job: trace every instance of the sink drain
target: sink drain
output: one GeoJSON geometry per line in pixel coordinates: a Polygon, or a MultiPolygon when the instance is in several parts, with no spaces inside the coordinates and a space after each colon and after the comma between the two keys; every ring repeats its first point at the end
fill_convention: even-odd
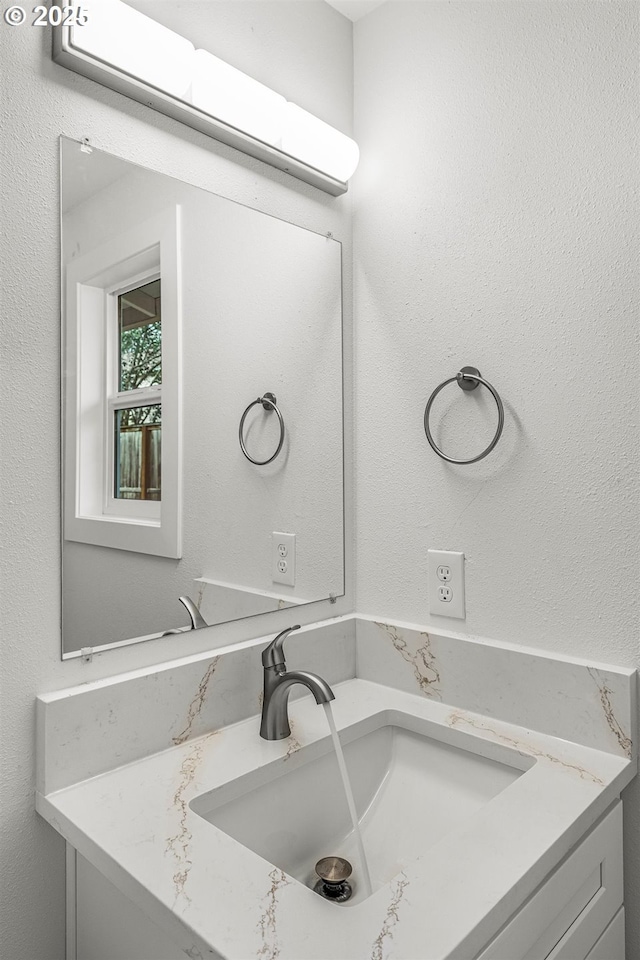
{"type": "Polygon", "coordinates": [[[330,856],[320,859],[315,866],[316,872],[320,878],[314,886],[314,892],[327,899],[339,903],[347,901],[352,897],[352,887],[348,880],[352,873],[352,866],[346,859],[335,856],[330,856]]]}

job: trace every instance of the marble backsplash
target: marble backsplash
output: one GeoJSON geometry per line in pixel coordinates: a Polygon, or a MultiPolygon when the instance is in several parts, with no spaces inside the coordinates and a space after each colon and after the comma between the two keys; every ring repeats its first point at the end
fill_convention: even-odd
{"type": "MultiPolygon", "coordinates": [[[[538,650],[457,637],[449,634],[423,631],[415,625],[382,623],[370,618],[352,614],[304,627],[286,640],[287,666],[318,673],[331,684],[357,677],[450,705],[486,718],[493,718],[625,757],[637,756],[637,747],[632,741],[633,719],[636,714],[636,672],[630,669],[586,662],[538,650]]],[[[37,704],[38,767],[37,790],[47,794],[260,713],[262,690],[261,650],[274,636],[269,636],[38,697],[37,704]]],[[[292,697],[306,694],[304,687],[292,690],[292,697]]]]}
{"type": "MultiPolygon", "coordinates": [[[[252,716],[261,711],[262,685],[261,651],[275,635],[269,635],[228,648],[222,647],[210,653],[200,654],[38,697],[36,706],[38,749],[37,790],[47,794],[252,716]]],[[[285,652],[288,667],[319,673],[331,684],[355,677],[355,626],[352,618],[337,618],[304,627],[286,639],[285,652]]],[[[303,687],[292,689],[291,698],[307,693],[303,687]]]]}
{"type": "Polygon", "coordinates": [[[414,625],[390,624],[359,616],[356,621],[356,673],[359,678],[391,686],[473,712],[629,758],[637,755],[637,745],[632,741],[636,711],[636,670],[582,661],[526,647],[522,648],[425,631],[414,625]]]}

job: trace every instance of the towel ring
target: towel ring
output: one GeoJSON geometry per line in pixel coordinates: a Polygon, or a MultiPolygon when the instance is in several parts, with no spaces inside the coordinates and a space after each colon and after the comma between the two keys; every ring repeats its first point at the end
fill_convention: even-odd
{"type": "Polygon", "coordinates": [[[238,434],[240,447],[245,457],[252,463],[256,465],[265,465],[271,462],[277,457],[281,450],[283,445],[285,434],[285,427],[282,415],[276,404],[276,397],[272,392],[267,392],[262,396],[253,401],[248,405],[243,414],[240,421],[238,434]],[[276,449],[272,456],[262,462],[251,457],[246,448],[244,441],[244,425],[246,417],[252,407],[260,403],[268,413],[275,411],[278,417],[280,426],[280,438],[276,449]]]}
{"type": "Polygon", "coordinates": [[[484,458],[494,449],[501,435],[504,424],[504,409],[500,396],[492,385],[480,376],[480,372],[475,368],[466,365],[454,376],[444,381],[433,391],[426,405],[424,416],[424,427],[427,439],[433,450],[445,461],[455,464],[471,464],[484,458]],[[468,391],[476,389],[480,383],[491,392],[496,403],[498,411],[498,424],[496,432],[488,447],[478,455],[469,459],[457,459],[447,456],[436,444],[430,431],[429,420],[431,410],[434,400],[443,388],[456,380],[461,389],[468,391]]]}

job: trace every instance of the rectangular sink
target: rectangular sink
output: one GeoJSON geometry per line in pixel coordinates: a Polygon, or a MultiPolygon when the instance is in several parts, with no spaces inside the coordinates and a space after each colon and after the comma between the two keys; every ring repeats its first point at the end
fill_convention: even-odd
{"type": "MultiPolygon", "coordinates": [[[[459,747],[435,740],[431,723],[395,711],[376,715],[340,732],[374,892],[445,837],[518,778],[531,763],[513,750],[504,747],[505,764],[459,747]]],[[[328,737],[194,799],[190,807],[197,814],[299,882],[312,887],[318,878],[313,867],[320,858],[332,855],[344,857],[353,865],[353,896],[347,905],[354,905],[366,898],[355,840],[332,741],[328,737]]],[[[456,732],[455,740],[470,747],[468,735],[456,732]]]]}

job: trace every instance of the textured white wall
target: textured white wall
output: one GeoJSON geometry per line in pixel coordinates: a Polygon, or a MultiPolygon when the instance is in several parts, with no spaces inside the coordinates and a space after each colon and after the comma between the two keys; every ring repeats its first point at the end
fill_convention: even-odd
{"type": "MultiPolygon", "coordinates": [[[[633,196],[637,182],[638,4],[622,2],[396,2],[384,5],[354,25],[356,134],[363,158],[356,180],[354,218],[356,340],[357,610],[631,666],[640,666],[638,617],[639,549],[638,454],[638,208],[633,196]],[[430,391],[464,364],[476,365],[501,393],[506,405],[505,435],[493,454],[474,466],[445,465],[427,446],[421,418],[430,391]],[[427,606],[427,549],[458,549],[466,554],[467,621],[430,617],[427,606]]],[[[496,408],[450,386],[442,402],[454,404],[440,437],[459,456],[480,451],[492,433],[496,408]]],[[[625,804],[629,958],[640,958],[640,789],[631,786],[625,804]]]]}
{"type": "MultiPolygon", "coordinates": [[[[91,665],[60,661],[59,450],[59,281],[58,136],[87,137],[98,147],[322,233],[329,231],[345,244],[345,264],[350,267],[350,197],[333,198],[50,62],[50,30],[0,25],[0,66],[4,93],[2,237],[2,363],[3,415],[0,421],[3,576],[1,591],[2,626],[0,775],[0,860],[2,867],[0,918],[0,956],[5,960],[61,960],[64,955],[64,853],[61,838],[33,812],[33,733],[35,694],[205,649],[224,638],[230,642],[283,628],[292,621],[287,611],[260,619],[138,645],[99,656],[91,665]]],[[[346,132],[352,131],[352,52],[350,23],[323,2],[197,2],[174,4],[163,1],[139,5],[158,18],[172,17],[173,26],[346,132]]],[[[332,607],[323,603],[295,613],[304,622],[351,609],[349,598],[332,607]]],[[[350,328],[351,286],[347,271],[345,294],[347,332],[350,328]]]]}

